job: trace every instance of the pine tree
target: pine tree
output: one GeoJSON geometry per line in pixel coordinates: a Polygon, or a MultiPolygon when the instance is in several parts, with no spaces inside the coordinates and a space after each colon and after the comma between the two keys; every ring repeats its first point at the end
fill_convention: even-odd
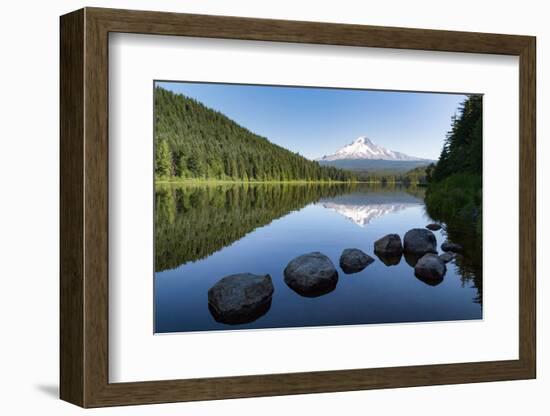
{"type": "Polygon", "coordinates": [[[155,171],[157,177],[168,177],[172,175],[172,157],[170,149],[168,144],[166,140],[162,140],[159,144],[156,152],[155,171]]]}

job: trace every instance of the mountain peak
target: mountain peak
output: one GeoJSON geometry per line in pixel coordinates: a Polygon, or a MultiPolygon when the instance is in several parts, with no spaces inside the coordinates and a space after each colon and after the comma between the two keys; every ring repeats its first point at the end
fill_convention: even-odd
{"type": "Polygon", "coordinates": [[[373,144],[371,140],[366,136],[360,136],[352,142],[352,144],[354,143],[361,144],[372,145],[373,144]]]}
{"type": "Polygon", "coordinates": [[[367,159],[372,160],[405,161],[422,161],[424,159],[407,155],[396,151],[393,151],[376,144],[366,136],[360,136],[352,142],[330,155],[326,155],[317,160],[321,161],[348,160],[367,159]]]}

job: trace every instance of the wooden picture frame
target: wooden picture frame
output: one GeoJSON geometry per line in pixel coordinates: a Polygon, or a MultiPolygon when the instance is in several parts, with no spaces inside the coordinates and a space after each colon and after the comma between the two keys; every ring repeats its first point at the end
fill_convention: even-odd
{"type": "Polygon", "coordinates": [[[86,8],[62,16],[60,20],[60,61],[61,71],[60,112],[61,158],[60,175],[61,234],[60,251],[60,399],[84,407],[92,407],[312,393],[536,378],[536,310],[535,273],[536,233],[535,64],[536,42],[534,37],[524,36],[337,24],[93,8],[86,8]],[[109,383],[108,373],[108,116],[108,36],[110,32],[305,43],[509,55],[518,56],[520,69],[520,149],[520,194],[519,345],[519,360],[514,360],[297,373],[122,383],[109,383]]]}

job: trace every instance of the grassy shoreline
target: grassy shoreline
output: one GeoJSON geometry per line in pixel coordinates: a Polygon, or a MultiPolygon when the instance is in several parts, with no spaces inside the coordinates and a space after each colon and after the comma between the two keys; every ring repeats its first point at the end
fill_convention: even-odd
{"type": "Polygon", "coordinates": [[[253,180],[254,181],[247,180],[232,180],[210,179],[155,179],[155,183],[168,184],[231,184],[344,184],[359,183],[356,181],[318,181],[298,180],[281,181],[269,180],[265,181],[253,180]]]}
{"type": "MultiPolygon", "coordinates": [[[[169,184],[200,185],[222,185],[245,184],[249,185],[260,184],[318,184],[322,185],[345,184],[367,184],[380,185],[385,184],[381,181],[339,181],[299,180],[276,181],[274,180],[263,181],[257,180],[232,180],[210,179],[183,179],[179,178],[175,179],[161,179],[155,178],[155,184],[169,184]]],[[[386,185],[400,185],[404,182],[387,182],[386,185]]]]}

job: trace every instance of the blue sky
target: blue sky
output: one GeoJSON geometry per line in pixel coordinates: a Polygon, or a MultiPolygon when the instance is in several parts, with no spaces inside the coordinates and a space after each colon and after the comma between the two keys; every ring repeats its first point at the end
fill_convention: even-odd
{"type": "Polygon", "coordinates": [[[221,112],[241,125],[279,145],[312,159],[334,152],[360,136],[367,136],[376,144],[414,156],[432,159],[438,158],[453,115],[466,96],[457,94],[423,93],[317,88],[259,86],[232,84],[218,84],[175,82],[156,82],[164,88],[194,98],[211,108],[221,112]]]}

